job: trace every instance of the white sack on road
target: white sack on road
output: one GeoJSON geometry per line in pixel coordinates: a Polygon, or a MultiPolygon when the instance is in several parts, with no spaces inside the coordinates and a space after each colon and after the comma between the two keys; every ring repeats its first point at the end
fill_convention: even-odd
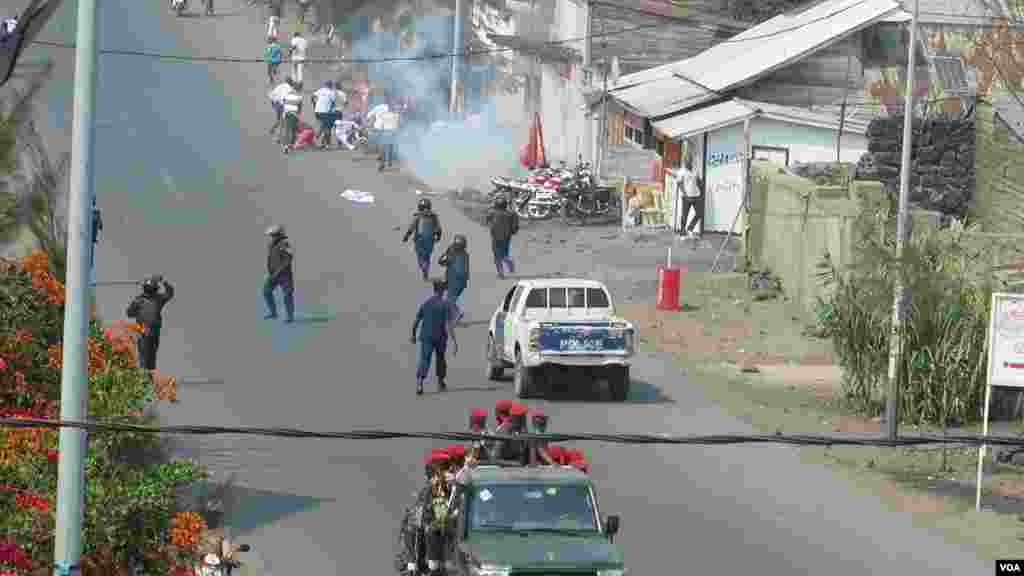
{"type": "Polygon", "coordinates": [[[375,201],[373,194],[365,192],[348,189],[341,193],[341,197],[356,203],[371,204],[375,201]]]}

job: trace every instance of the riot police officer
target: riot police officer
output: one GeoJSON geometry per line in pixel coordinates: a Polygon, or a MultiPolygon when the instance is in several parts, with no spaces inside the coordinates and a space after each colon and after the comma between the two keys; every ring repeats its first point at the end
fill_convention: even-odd
{"type": "Polygon", "coordinates": [[[438,215],[432,211],[432,205],[429,199],[424,198],[418,201],[417,212],[413,215],[413,219],[405,233],[402,242],[406,242],[413,237],[416,256],[424,281],[428,280],[431,263],[430,261],[434,246],[441,239],[442,231],[438,215]]]}
{"type": "Polygon", "coordinates": [[[467,240],[464,234],[456,234],[451,245],[446,249],[438,264],[446,268],[447,299],[456,313],[456,321],[462,320],[463,312],[458,303],[463,292],[468,285],[469,279],[469,256],[467,250],[467,240]]]}
{"type": "Polygon", "coordinates": [[[493,208],[487,214],[486,221],[491,232],[494,260],[497,272],[499,278],[504,278],[504,270],[507,266],[509,273],[515,273],[514,263],[510,256],[511,237],[519,231],[519,222],[518,217],[515,213],[508,210],[507,199],[500,197],[495,200],[493,208]]]}
{"type": "Polygon", "coordinates": [[[137,343],[139,364],[142,369],[149,371],[156,370],[157,354],[160,342],[160,333],[162,326],[162,311],[165,305],[174,298],[175,292],[173,286],[160,275],[156,275],[144,280],[141,287],[142,292],[133,299],[126,310],[126,316],[135,319],[143,328],[143,332],[137,343]],[[161,284],[164,290],[160,291],[161,284]]]}
{"type": "Polygon", "coordinates": [[[439,392],[447,389],[445,380],[447,368],[445,356],[449,335],[454,347],[453,352],[457,354],[458,346],[454,329],[454,313],[451,306],[442,296],[446,288],[443,280],[434,280],[434,295],[419,307],[412,329],[411,342],[416,344],[418,328],[417,396],[423,394],[423,383],[429,371],[432,357],[436,355],[436,373],[439,392]]]}
{"type": "Polygon", "coordinates": [[[286,312],[286,322],[290,323],[294,321],[294,301],[293,266],[294,255],[292,247],[282,225],[274,225],[267,229],[266,234],[269,238],[267,265],[268,275],[263,288],[263,293],[268,312],[265,318],[272,319],[277,317],[277,310],[274,293],[275,288],[280,287],[283,293],[286,312]]]}

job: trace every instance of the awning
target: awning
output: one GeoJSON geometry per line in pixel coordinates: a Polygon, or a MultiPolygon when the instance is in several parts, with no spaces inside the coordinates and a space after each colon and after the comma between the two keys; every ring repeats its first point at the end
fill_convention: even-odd
{"type": "Polygon", "coordinates": [[[654,129],[671,139],[682,139],[729,126],[757,116],[757,111],[735,100],[725,102],[669,118],[653,123],[654,129]]]}
{"type": "MultiPolygon", "coordinates": [[[[840,123],[838,114],[819,112],[791,106],[786,106],[770,103],[733,99],[731,100],[654,122],[653,127],[662,134],[671,139],[681,139],[733,125],[755,117],[760,117],[796,125],[814,127],[839,131],[840,123]]],[[[864,122],[848,119],[843,125],[843,132],[850,134],[866,134],[867,126],[864,122]]]]}

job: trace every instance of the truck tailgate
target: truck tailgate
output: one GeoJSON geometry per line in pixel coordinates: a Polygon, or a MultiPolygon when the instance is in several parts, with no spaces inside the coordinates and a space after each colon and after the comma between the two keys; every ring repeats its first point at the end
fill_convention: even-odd
{"type": "Polygon", "coordinates": [[[626,329],[617,323],[609,322],[546,322],[540,324],[539,349],[541,353],[579,354],[626,353],[626,329]]]}

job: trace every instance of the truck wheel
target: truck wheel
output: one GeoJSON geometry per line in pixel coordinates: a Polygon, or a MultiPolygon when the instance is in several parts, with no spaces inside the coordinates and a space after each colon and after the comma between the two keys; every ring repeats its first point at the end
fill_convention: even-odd
{"type": "Polygon", "coordinates": [[[501,378],[504,370],[504,367],[499,353],[495,348],[493,334],[489,334],[488,339],[486,355],[487,366],[486,370],[488,379],[494,381],[501,378]]]}
{"type": "Polygon", "coordinates": [[[612,398],[614,401],[623,402],[628,399],[630,387],[630,371],[628,366],[616,366],[608,368],[608,380],[612,398]]]}
{"type": "Polygon", "coordinates": [[[524,365],[520,352],[517,348],[515,355],[515,374],[514,378],[515,390],[515,395],[519,398],[526,398],[532,393],[534,370],[524,365]]]}

